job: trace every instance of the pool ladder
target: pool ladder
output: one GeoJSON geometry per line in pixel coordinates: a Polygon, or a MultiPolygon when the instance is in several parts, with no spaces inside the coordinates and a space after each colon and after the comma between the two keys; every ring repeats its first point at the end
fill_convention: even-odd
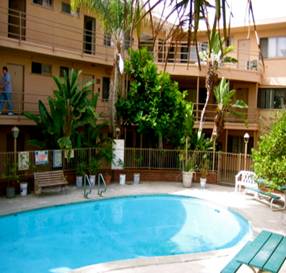
{"type": "MultiPolygon", "coordinates": [[[[91,182],[89,177],[86,173],[84,176],[83,193],[85,198],[88,198],[88,195],[91,194],[92,190],[92,189],[94,186],[91,182]]],[[[98,191],[98,195],[101,196],[102,196],[105,191],[106,193],[107,188],[106,183],[102,174],[103,173],[99,173],[97,176],[98,191]]]]}

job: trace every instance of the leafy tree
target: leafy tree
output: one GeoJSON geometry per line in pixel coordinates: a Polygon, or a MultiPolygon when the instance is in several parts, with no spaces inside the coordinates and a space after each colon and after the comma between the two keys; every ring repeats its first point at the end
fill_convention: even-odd
{"type": "Polygon", "coordinates": [[[40,99],[38,104],[39,110],[39,116],[29,112],[25,112],[25,116],[35,122],[40,133],[39,139],[33,141],[33,144],[43,147],[67,149],[74,147],[82,146],[86,140],[83,137],[82,129],[86,127],[97,128],[98,113],[96,113],[97,95],[96,95],[91,98],[91,92],[90,87],[94,82],[89,82],[79,89],[78,78],[80,73],[73,70],[68,74],[64,74],[64,79],[57,77],[53,78],[58,89],[54,93],[54,97],[48,97],[48,109],[40,99]]]}
{"type": "Polygon", "coordinates": [[[266,134],[261,136],[258,145],[257,149],[252,149],[252,157],[254,161],[254,169],[256,174],[260,177],[266,179],[269,185],[274,188],[280,188],[278,187],[286,184],[286,132],[286,112],[284,112],[279,120],[275,123],[273,125],[270,131],[266,134]]]}
{"type": "Polygon", "coordinates": [[[177,83],[172,81],[170,77],[167,73],[158,73],[156,66],[151,56],[145,48],[136,51],[130,50],[130,58],[126,62],[126,72],[130,79],[130,89],[126,97],[120,97],[116,106],[119,115],[125,124],[136,124],[138,133],[144,133],[151,129],[159,139],[159,147],[162,148],[163,144],[163,135],[166,140],[175,145],[179,145],[184,132],[184,119],[186,106],[185,93],[180,92],[177,83]]]}

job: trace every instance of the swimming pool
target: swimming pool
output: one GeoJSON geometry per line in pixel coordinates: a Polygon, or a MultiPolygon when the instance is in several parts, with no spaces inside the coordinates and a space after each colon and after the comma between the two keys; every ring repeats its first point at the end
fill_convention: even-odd
{"type": "Polygon", "coordinates": [[[121,197],[52,207],[43,209],[39,209],[0,217],[0,272],[11,273],[27,273],[68,272],[68,270],[92,264],[115,260],[151,256],[159,256],[209,251],[233,246],[246,238],[250,230],[249,222],[238,214],[199,199],[175,195],[141,195],[135,196],[121,197]]]}

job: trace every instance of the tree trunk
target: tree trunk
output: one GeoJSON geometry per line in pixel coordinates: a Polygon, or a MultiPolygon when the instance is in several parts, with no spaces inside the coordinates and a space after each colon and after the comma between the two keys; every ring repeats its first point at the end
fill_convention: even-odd
{"type": "Polygon", "coordinates": [[[115,138],[116,128],[116,119],[117,121],[116,112],[116,107],[115,107],[118,97],[118,93],[121,88],[120,84],[121,82],[120,80],[121,76],[119,70],[119,56],[117,55],[121,54],[121,43],[123,46],[124,41],[118,40],[116,41],[115,42],[114,62],[113,72],[114,76],[113,77],[113,85],[111,97],[111,104],[112,121],[111,119],[113,135],[115,138]]]}
{"type": "Polygon", "coordinates": [[[198,132],[198,137],[200,138],[202,133],[204,121],[204,118],[207,106],[208,106],[210,96],[213,91],[215,85],[218,77],[217,70],[217,65],[216,63],[212,64],[213,63],[208,62],[208,71],[206,77],[206,87],[207,91],[206,100],[202,111],[201,114],[198,132]]]}
{"type": "Polygon", "coordinates": [[[161,133],[159,133],[158,138],[158,147],[159,149],[163,149],[163,138],[161,133]]]}

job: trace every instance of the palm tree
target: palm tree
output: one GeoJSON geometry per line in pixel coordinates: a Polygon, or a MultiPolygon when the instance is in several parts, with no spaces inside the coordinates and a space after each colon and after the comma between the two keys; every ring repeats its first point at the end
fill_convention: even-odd
{"type": "Polygon", "coordinates": [[[124,87],[123,75],[124,65],[124,57],[125,45],[128,44],[130,48],[133,43],[133,34],[135,30],[139,40],[141,25],[144,16],[143,11],[146,2],[142,7],[140,0],[71,0],[72,7],[75,11],[79,7],[90,12],[92,12],[101,23],[105,33],[110,35],[114,48],[113,78],[112,91],[112,121],[113,133],[115,133],[116,121],[116,116],[115,105],[117,101],[118,94],[122,94],[124,87]]]}
{"type": "Polygon", "coordinates": [[[229,82],[223,78],[222,78],[219,84],[214,89],[214,95],[217,103],[216,114],[214,120],[214,125],[212,135],[212,140],[215,141],[215,138],[219,136],[222,131],[224,127],[224,125],[225,115],[229,113],[229,114],[238,116],[242,117],[243,113],[236,110],[243,109],[244,109],[248,107],[246,103],[242,100],[238,100],[234,101],[234,97],[236,92],[234,89],[230,90],[229,82]]]}
{"type": "MultiPolygon", "coordinates": [[[[221,63],[226,62],[233,61],[235,60],[226,56],[233,48],[229,46],[230,30],[230,21],[232,14],[228,6],[227,0],[218,0],[214,1],[204,0],[172,0],[168,3],[173,6],[166,18],[168,18],[173,14],[177,14],[177,19],[176,26],[171,27],[169,34],[166,35],[167,38],[176,44],[176,40],[181,38],[180,33],[187,33],[188,49],[192,43],[195,45],[199,69],[201,69],[201,60],[205,61],[207,66],[207,73],[205,83],[207,94],[205,103],[201,114],[198,133],[198,138],[202,135],[204,115],[211,95],[218,79],[218,70],[221,63]],[[199,53],[197,35],[203,22],[206,29],[206,33],[208,44],[208,49],[201,57],[199,53]],[[229,18],[229,22],[227,22],[227,18],[229,18]]],[[[252,1],[248,0],[248,5],[249,13],[253,22],[255,34],[257,38],[258,47],[260,47],[258,35],[256,29],[252,5],[252,1]]],[[[157,0],[156,4],[160,3],[163,5],[164,9],[167,1],[165,0],[157,0]]],[[[156,27],[152,27],[153,30],[156,27]]]]}
{"type": "Polygon", "coordinates": [[[203,127],[203,122],[205,113],[209,100],[210,96],[214,93],[214,89],[218,79],[218,71],[219,67],[225,63],[233,63],[238,61],[234,58],[227,55],[233,51],[233,46],[225,46],[224,40],[220,38],[219,32],[215,32],[211,33],[211,38],[209,42],[208,50],[201,52],[200,56],[200,60],[207,62],[207,71],[205,83],[206,88],[207,92],[206,99],[201,115],[200,120],[198,132],[198,137],[200,137],[202,133],[203,127]]]}

